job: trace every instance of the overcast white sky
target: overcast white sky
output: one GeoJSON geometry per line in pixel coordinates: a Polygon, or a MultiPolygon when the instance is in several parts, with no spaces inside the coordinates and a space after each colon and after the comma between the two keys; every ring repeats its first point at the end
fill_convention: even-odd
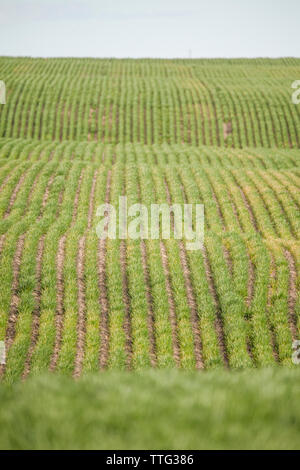
{"type": "Polygon", "coordinates": [[[268,57],[291,56],[300,57],[300,0],[108,0],[0,0],[0,55],[26,56],[121,57],[204,57],[268,57]]]}

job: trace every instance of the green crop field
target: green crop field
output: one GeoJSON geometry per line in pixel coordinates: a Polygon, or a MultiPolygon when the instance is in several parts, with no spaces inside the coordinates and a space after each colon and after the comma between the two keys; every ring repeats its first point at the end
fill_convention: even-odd
{"type": "Polygon", "coordinates": [[[297,368],[292,359],[292,342],[300,339],[300,106],[292,103],[292,82],[300,77],[300,59],[177,60],[38,59],[1,57],[0,62],[0,79],[6,83],[6,105],[0,105],[0,339],[5,342],[6,360],[0,367],[0,381],[8,385],[41,373],[54,372],[77,378],[85,374],[107,370],[182,369],[201,374],[210,369],[250,369],[281,366],[297,368]],[[120,195],[127,195],[128,204],[193,203],[205,204],[205,235],[203,249],[190,251],[182,239],[99,239],[96,232],[98,206],[107,202],[117,207],[120,195]]]}

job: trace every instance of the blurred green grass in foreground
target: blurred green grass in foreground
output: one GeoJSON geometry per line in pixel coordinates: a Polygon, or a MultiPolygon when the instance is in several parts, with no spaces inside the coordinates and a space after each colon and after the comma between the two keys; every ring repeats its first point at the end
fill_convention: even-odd
{"type": "Polygon", "coordinates": [[[13,386],[0,385],[0,449],[300,449],[300,370],[275,368],[253,371],[229,372],[219,370],[211,372],[145,371],[141,373],[107,372],[86,376],[77,381],[62,376],[50,375],[33,377],[24,383],[18,383],[13,386]]]}

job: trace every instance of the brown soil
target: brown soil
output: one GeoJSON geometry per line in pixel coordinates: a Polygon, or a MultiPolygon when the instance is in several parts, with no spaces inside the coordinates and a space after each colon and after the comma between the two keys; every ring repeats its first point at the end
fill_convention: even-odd
{"type": "MultiPolygon", "coordinates": [[[[77,274],[78,296],[78,311],[77,334],[77,342],[74,372],[74,377],[79,377],[81,374],[84,356],[86,325],[86,315],[85,292],[85,279],[84,275],[85,255],[85,249],[86,237],[85,235],[80,238],[79,243],[77,259],[77,274]]],[[[87,230],[91,229],[94,207],[95,192],[98,170],[96,170],[93,177],[92,185],[90,195],[88,214],[87,230]]]]}
{"type": "Polygon", "coordinates": [[[147,249],[145,241],[141,240],[142,263],[144,278],[146,295],[148,310],[148,317],[147,315],[149,337],[150,341],[150,356],[151,366],[154,367],[157,365],[156,349],[155,330],[155,317],[154,313],[153,300],[150,285],[150,279],[148,267],[147,253],[147,249]]]}
{"type": "MultiPolygon", "coordinates": [[[[274,288],[272,286],[273,282],[276,280],[277,276],[276,269],[276,265],[274,259],[272,255],[271,265],[270,280],[268,289],[267,304],[267,311],[269,311],[272,307],[272,301],[271,296],[272,298],[274,288]]],[[[271,328],[269,317],[269,312],[268,314],[268,322],[271,334],[271,340],[273,355],[276,362],[279,362],[279,358],[278,353],[276,341],[276,335],[272,327],[271,328]]]]}
{"type": "Polygon", "coordinates": [[[250,309],[254,294],[255,274],[255,267],[249,255],[248,256],[248,276],[247,293],[246,304],[249,309],[250,309]]]}
{"type": "MultiPolygon", "coordinates": [[[[17,244],[15,253],[13,261],[13,268],[12,293],[9,314],[6,331],[5,341],[6,353],[7,354],[14,341],[16,332],[16,326],[18,318],[19,296],[19,277],[22,254],[25,240],[25,234],[22,234],[19,238],[17,244]]],[[[4,374],[5,370],[5,365],[0,365],[0,376],[4,374]]]]}
{"type": "Polygon", "coordinates": [[[132,346],[131,323],[131,310],[129,290],[128,286],[127,265],[127,255],[126,242],[123,240],[121,240],[120,249],[120,260],[122,276],[123,299],[123,303],[125,308],[125,318],[124,322],[125,340],[125,349],[127,358],[126,363],[127,368],[129,369],[131,368],[132,354],[132,346]]]}
{"type": "Polygon", "coordinates": [[[228,137],[232,134],[232,126],[231,122],[226,122],[228,123],[223,123],[223,132],[224,140],[226,141],[228,137]]]}
{"type": "Polygon", "coordinates": [[[80,238],[79,243],[77,259],[77,274],[78,296],[78,311],[77,334],[77,344],[75,362],[74,373],[74,377],[79,377],[81,374],[84,355],[85,340],[86,326],[86,315],[85,292],[85,280],[84,275],[85,253],[85,236],[80,238]]]}
{"type": "Polygon", "coordinates": [[[44,245],[45,235],[43,235],[39,241],[37,254],[36,259],[36,286],[34,291],[35,303],[35,307],[33,313],[32,319],[31,338],[30,344],[26,359],[23,373],[22,378],[25,379],[29,375],[32,356],[38,339],[40,322],[40,315],[41,293],[41,283],[42,265],[42,261],[44,249],[44,245]]]}
{"type": "Polygon", "coordinates": [[[187,297],[189,307],[191,315],[191,319],[193,335],[194,339],[194,347],[196,363],[196,369],[203,369],[204,365],[202,355],[202,345],[199,327],[199,319],[198,310],[195,298],[192,284],[190,271],[187,258],[184,242],[180,240],[180,259],[184,278],[187,297]]]}
{"type": "MultiPolygon", "coordinates": [[[[56,259],[57,273],[57,305],[56,309],[55,322],[55,326],[56,334],[54,348],[52,356],[50,363],[50,370],[53,371],[56,369],[62,339],[64,318],[64,268],[65,248],[67,235],[66,233],[59,239],[58,250],[56,259]]],[[[80,193],[81,183],[83,178],[84,170],[82,170],[79,179],[74,201],[72,220],[70,227],[72,227],[76,220],[80,193]]]]}
{"type": "Polygon", "coordinates": [[[237,185],[240,191],[240,193],[244,203],[247,210],[252,224],[256,232],[259,232],[257,221],[250,203],[241,186],[236,182],[237,185]]]}
{"type": "MultiPolygon", "coordinates": [[[[196,368],[201,369],[204,367],[202,355],[202,345],[199,327],[199,320],[197,304],[195,298],[187,256],[185,246],[182,240],[179,243],[179,253],[182,270],[185,284],[187,299],[190,311],[192,328],[194,340],[194,348],[196,363],[196,368]]],[[[165,185],[167,197],[168,204],[171,205],[172,201],[170,192],[167,181],[165,179],[165,185]]],[[[174,215],[172,212],[171,217],[171,221],[172,229],[174,232],[174,215]]],[[[186,196],[182,186],[183,197],[186,203],[186,196]]]]}
{"type": "Polygon", "coordinates": [[[230,200],[232,209],[235,219],[241,230],[242,232],[243,230],[243,228],[239,217],[237,208],[235,203],[230,192],[228,190],[228,196],[230,200]]]}
{"type": "Polygon", "coordinates": [[[284,253],[286,259],[288,263],[289,271],[289,283],[288,302],[289,320],[289,324],[292,336],[293,341],[298,339],[299,335],[297,325],[297,318],[295,310],[296,303],[297,297],[297,289],[296,285],[297,279],[297,274],[295,262],[293,257],[289,250],[285,249],[284,253]]]}
{"type": "Polygon", "coordinates": [[[229,271],[230,275],[233,276],[233,261],[230,252],[226,246],[223,246],[223,248],[224,258],[229,271]]]}
{"type": "Polygon", "coordinates": [[[14,189],[9,202],[8,206],[4,215],[3,218],[6,219],[10,213],[14,203],[17,197],[17,195],[24,181],[26,176],[26,172],[24,172],[20,178],[17,184],[14,189]]]}
{"type": "Polygon", "coordinates": [[[9,173],[4,179],[1,185],[0,186],[0,192],[1,192],[11,177],[11,173],[9,173]]]}
{"type": "Polygon", "coordinates": [[[220,304],[218,296],[213,277],[211,268],[207,252],[205,247],[203,247],[203,254],[204,264],[205,270],[210,292],[214,302],[216,311],[216,315],[215,326],[217,334],[220,349],[223,359],[225,366],[229,368],[229,362],[226,349],[225,335],[224,332],[222,316],[220,304]]]}
{"type": "Polygon", "coordinates": [[[56,306],[55,325],[56,334],[53,354],[50,363],[50,370],[54,371],[56,367],[59,353],[61,345],[63,324],[64,316],[64,280],[63,276],[64,264],[65,253],[66,235],[64,235],[60,238],[56,260],[57,270],[57,293],[56,300],[57,308],[56,306]]]}
{"type": "Polygon", "coordinates": [[[177,327],[176,310],[173,296],[170,276],[168,264],[168,260],[166,250],[164,243],[160,240],[160,250],[163,268],[164,273],[165,277],[166,287],[168,301],[170,316],[170,321],[172,333],[173,349],[173,356],[177,367],[180,367],[180,350],[177,333],[177,327]]]}
{"type": "MultiPolygon", "coordinates": [[[[249,310],[250,310],[254,295],[255,283],[255,267],[248,253],[247,252],[248,260],[248,275],[247,292],[246,305],[249,310]]],[[[253,362],[254,360],[253,354],[252,350],[251,339],[248,335],[246,339],[247,349],[248,353],[253,362]]],[[[247,317],[246,316],[246,321],[249,325],[249,321],[247,317]]]]}
{"type": "MultiPolygon", "coordinates": [[[[107,289],[106,276],[106,239],[100,239],[98,245],[98,279],[100,295],[99,296],[99,300],[101,313],[100,324],[100,347],[99,364],[101,369],[106,368],[108,359],[109,347],[109,306],[107,289]]],[[[106,193],[105,202],[109,203],[110,199],[111,185],[111,179],[112,173],[110,169],[107,178],[106,189],[106,193]]]]}
{"type": "Polygon", "coordinates": [[[223,231],[227,230],[226,229],[225,221],[222,210],[221,209],[219,202],[215,193],[211,186],[212,195],[217,208],[218,214],[221,221],[223,231]]]}
{"type": "Polygon", "coordinates": [[[56,176],[52,175],[49,180],[46,187],[45,193],[44,193],[39,216],[37,220],[40,220],[43,214],[43,212],[46,206],[50,193],[50,189],[55,177],[56,176]]]}

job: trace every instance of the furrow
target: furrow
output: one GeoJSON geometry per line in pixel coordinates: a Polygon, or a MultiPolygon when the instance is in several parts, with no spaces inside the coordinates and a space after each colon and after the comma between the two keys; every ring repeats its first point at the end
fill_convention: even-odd
{"type": "Polygon", "coordinates": [[[38,339],[40,322],[40,316],[41,294],[41,285],[42,263],[44,247],[45,235],[43,235],[39,241],[37,254],[36,259],[36,286],[34,291],[35,303],[35,307],[33,313],[32,320],[32,324],[30,344],[28,351],[22,376],[23,379],[26,379],[30,372],[31,359],[38,339]]]}
{"type": "MultiPolygon", "coordinates": [[[[84,357],[85,348],[86,326],[86,296],[85,292],[86,288],[85,283],[85,261],[86,239],[86,233],[80,238],[79,243],[76,267],[77,274],[78,296],[78,310],[77,333],[77,341],[75,363],[73,376],[78,377],[81,375],[84,357]]],[[[94,205],[95,193],[98,171],[96,170],[93,177],[92,186],[90,194],[89,206],[88,213],[87,230],[91,229],[94,210],[94,205]]]]}
{"type": "MultiPolygon", "coordinates": [[[[187,298],[188,305],[190,310],[193,335],[194,343],[194,349],[197,369],[203,369],[204,365],[202,355],[202,346],[199,327],[199,321],[197,304],[195,298],[194,291],[191,279],[191,275],[185,247],[183,240],[179,240],[179,254],[185,286],[187,298]]],[[[166,190],[168,204],[171,206],[172,200],[169,187],[167,181],[164,181],[166,190]]],[[[171,223],[173,231],[175,227],[174,219],[174,215],[175,214],[171,213],[171,223]]],[[[181,191],[182,191],[184,200],[186,201],[186,196],[183,190],[183,188],[181,185],[181,191]]]]}
{"type": "MultiPolygon", "coordinates": [[[[98,245],[98,279],[100,295],[99,298],[101,314],[100,325],[100,348],[99,363],[101,370],[107,367],[108,356],[109,350],[109,307],[107,286],[106,271],[106,238],[100,238],[98,245]]],[[[112,171],[110,169],[107,177],[106,190],[105,203],[109,203],[110,200],[112,171]]]]}
{"type": "Polygon", "coordinates": [[[190,271],[187,258],[184,242],[181,240],[179,244],[180,252],[180,258],[185,284],[188,303],[190,309],[191,315],[192,327],[194,339],[194,345],[196,364],[196,369],[203,369],[204,367],[202,355],[202,344],[200,335],[198,310],[195,298],[192,284],[190,271]]]}
{"type": "MultiPolygon", "coordinates": [[[[50,363],[50,371],[54,371],[56,368],[60,351],[63,333],[64,315],[64,264],[66,244],[67,236],[66,232],[59,240],[58,244],[58,248],[56,260],[57,272],[57,287],[56,300],[57,304],[55,318],[55,339],[54,348],[50,363]]],[[[82,170],[78,181],[78,185],[75,196],[73,206],[73,210],[72,219],[70,227],[72,228],[76,220],[80,191],[82,181],[83,177],[83,170],[82,170]]]]}
{"type": "Polygon", "coordinates": [[[77,333],[77,344],[76,351],[75,364],[73,376],[78,378],[81,374],[82,367],[84,355],[85,338],[86,328],[86,314],[85,291],[85,278],[84,274],[85,258],[85,244],[86,240],[84,236],[80,238],[79,243],[77,259],[76,268],[77,274],[78,296],[78,310],[77,333]]]}
{"type": "Polygon", "coordinates": [[[297,273],[295,261],[292,255],[288,249],[284,249],[284,254],[288,264],[289,272],[289,279],[288,302],[289,324],[293,341],[298,339],[299,334],[297,327],[297,319],[295,309],[297,297],[297,285],[296,287],[297,279],[297,273]]]}
{"type": "Polygon", "coordinates": [[[233,261],[229,250],[224,244],[223,248],[224,258],[230,274],[232,277],[233,273],[233,261]]]}
{"type": "Polygon", "coordinates": [[[259,230],[257,221],[250,203],[245,193],[240,185],[239,185],[236,180],[236,183],[238,187],[242,198],[249,215],[253,228],[254,226],[255,231],[259,233],[260,232],[259,230]]]}
{"type": "Polygon", "coordinates": [[[254,294],[255,276],[255,267],[248,253],[248,274],[247,293],[246,303],[248,310],[251,306],[254,294]]]}
{"type": "Polygon", "coordinates": [[[225,337],[222,317],[220,304],[213,277],[209,259],[205,245],[203,248],[203,255],[206,277],[208,282],[210,293],[213,299],[215,306],[216,313],[215,326],[218,338],[219,345],[225,366],[229,368],[229,362],[226,347],[225,337]]]}
{"type": "Polygon", "coordinates": [[[270,326],[271,336],[271,341],[273,353],[274,358],[276,362],[279,362],[279,358],[278,349],[276,342],[276,336],[273,325],[272,324],[270,320],[270,312],[272,308],[272,298],[274,290],[274,285],[277,279],[276,266],[274,258],[272,254],[271,259],[270,274],[268,290],[267,303],[268,321],[270,326]]]}
{"type": "Polygon", "coordinates": [[[152,367],[156,367],[157,363],[156,350],[155,327],[155,316],[154,312],[153,301],[150,284],[150,278],[148,266],[148,262],[147,249],[145,241],[142,238],[141,243],[142,264],[144,277],[146,297],[147,301],[148,309],[148,315],[147,319],[150,343],[150,359],[152,367]]]}
{"type": "MultiPolygon", "coordinates": [[[[19,275],[22,255],[25,239],[25,234],[22,234],[19,238],[17,244],[12,266],[13,272],[13,276],[11,290],[11,299],[9,313],[8,321],[5,336],[5,341],[6,355],[8,352],[13,343],[15,337],[16,331],[16,325],[18,317],[19,295],[19,275]]],[[[0,366],[0,378],[5,372],[5,364],[0,366]]]]}
{"type": "Polygon", "coordinates": [[[12,209],[14,203],[17,197],[19,191],[24,181],[26,176],[26,172],[24,172],[20,178],[17,184],[14,189],[12,194],[7,208],[4,214],[3,218],[6,219],[9,215],[12,209]]]}
{"type": "Polygon", "coordinates": [[[126,366],[129,370],[131,368],[132,358],[132,343],[131,320],[131,310],[129,290],[128,284],[127,265],[127,253],[126,242],[123,240],[121,240],[120,249],[120,259],[122,278],[123,302],[125,310],[124,328],[125,334],[125,340],[126,362],[126,366]]]}
{"type": "MultiPolygon", "coordinates": [[[[247,252],[248,262],[248,272],[247,293],[246,304],[248,311],[250,311],[252,303],[254,297],[255,283],[255,267],[251,259],[249,254],[247,252]]],[[[249,355],[253,362],[254,362],[254,358],[253,356],[251,336],[249,330],[246,339],[247,350],[249,355]]],[[[248,316],[247,314],[245,319],[248,331],[251,327],[251,321],[248,316]]]]}
{"type": "Polygon", "coordinates": [[[160,250],[163,268],[165,279],[167,295],[170,315],[170,321],[172,333],[173,350],[173,354],[176,366],[180,368],[180,350],[177,333],[178,328],[177,323],[176,314],[176,310],[173,296],[172,291],[170,275],[166,250],[164,243],[160,240],[160,250]]]}
{"type": "Polygon", "coordinates": [[[64,279],[63,275],[64,267],[65,247],[66,243],[66,234],[61,237],[59,241],[57,254],[56,258],[57,272],[57,286],[56,303],[55,328],[56,332],[55,339],[54,349],[50,364],[50,370],[53,371],[55,370],[57,363],[61,344],[63,324],[64,308],[64,279]]]}

